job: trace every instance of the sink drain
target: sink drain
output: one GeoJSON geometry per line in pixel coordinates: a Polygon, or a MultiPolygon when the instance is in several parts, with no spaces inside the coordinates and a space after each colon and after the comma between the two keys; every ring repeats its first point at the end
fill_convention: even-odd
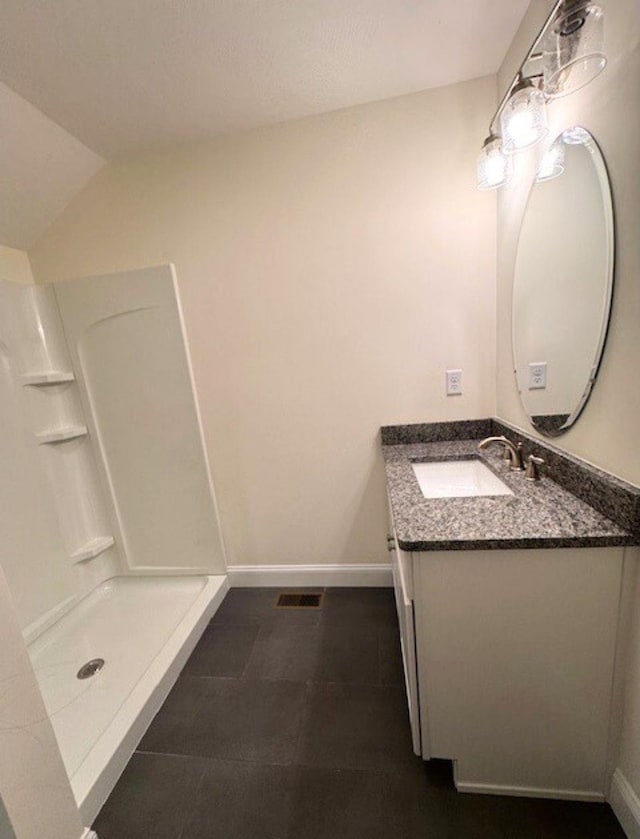
{"type": "Polygon", "coordinates": [[[102,669],[105,663],[105,660],[101,658],[96,658],[87,662],[81,667],[77,673],[77,679],[83,680],[92,677],[102,669]]]}

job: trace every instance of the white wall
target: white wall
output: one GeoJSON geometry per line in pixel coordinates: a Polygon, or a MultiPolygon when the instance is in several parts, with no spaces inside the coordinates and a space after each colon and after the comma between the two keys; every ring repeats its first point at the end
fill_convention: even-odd
{"type": "Polygon", "coordinates": [[[39,283],[171,261],[176,265],[229,563],[244,564],[386,562],[384,482],[377,439],[380,424],[487,416],[494,412],[495,197],[475,190],[475,160],[495,98],[495,77],[328,114],[163,153],[147,154],[108,164],[51,227],[30,254],[39,283]],[[444,397],[445,367],[464,368],[464,396],[444,397]]]}
{"type": "Polygon", "coordinates": [[[26,251],[20,250],[0,244],[0,280],[4,280],[24,284],[30,284],[34,282],[33,275],[28,255],[26,251]]]}
{"type": "MultiPolygon", "coordinates": [[[[591,131],[603,150],[611,178],[617,231],[616,270],[611,327],[598,380],[584,413],[572,429],[553,443],[634,483],[640,484],[640,447],[637,442],[640,425],[640,390],[637,371],[640,367],[640,244],[638,229],[640,217],[640,179],[637,168],[640,157],[640,21],[637,0],[601,0],[605,11],[606,48],[610,60],[604,73],[581,91],[550,105],[551,137],[570,124],[582,124],[591,131]]],[[[498,415],[531,431],[518,397],[513,374],[511,343],[511,282],[521,218],[536,160],[536,153],[518,155],[514,184],[500,191],[498,211],[497,407],[498,415]]],[[[634,618],[626,665],[626,698],[621,740],[617,762],[636,795],[640,798],[640,723],[637,710],[640,705],[640,675],[638,664],[640,653],[640,589],[637,584],[632,604],[634,618]]],[[[515,40],[525,48],[534,38],[535,15],[551,4],[536,1],[515,40]]],[[[506,61],[499,75],[499,90],[504,90],[515,67],[506,61]]],[[[631,574],[638,573],[638,551],[629,551],[631,574]]]]}

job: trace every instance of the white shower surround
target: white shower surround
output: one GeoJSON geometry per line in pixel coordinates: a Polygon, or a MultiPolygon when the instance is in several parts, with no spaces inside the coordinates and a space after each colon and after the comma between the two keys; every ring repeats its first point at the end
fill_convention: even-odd
{"type": "Polygon", "coordinates": [[[0,284],[0,384],[8,420],[2,440],[5,469],[0,516],[3,564],[38,681],[79,809],[86,825],[92,822],[229,587],[213,486],[206,457],[174,271],[170,265],[66,283],[58,298],[56,287],[0,284]],[[75,678],[80,667],[92,658],[105,658],[105,667],[85,682],[75,678]],[[123,423],[128,404],[131,399],[131,422],[123,423]],[[122,366],[127,352],[132,361],[122,366]]]}

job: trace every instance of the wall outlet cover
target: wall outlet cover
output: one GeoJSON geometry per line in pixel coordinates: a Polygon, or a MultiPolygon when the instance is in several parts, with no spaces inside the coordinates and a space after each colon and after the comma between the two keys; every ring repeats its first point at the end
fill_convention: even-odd
{"type": "Polygon", "coordinates": [[[446,395],[462,395],[462,369],[451,369],[446,371],[446,395]]]}
{"type": "Polygon", "coordinates": [[[547,388],[547,362],[533,362],[528,364],[529,378],[528,390],[547,388]]]}

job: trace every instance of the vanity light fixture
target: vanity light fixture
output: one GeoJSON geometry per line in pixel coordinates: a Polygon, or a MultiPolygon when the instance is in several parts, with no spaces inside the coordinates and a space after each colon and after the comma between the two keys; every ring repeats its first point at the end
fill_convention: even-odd
{"type": "MultiPolygon", "coordinates": [[[[489,137],[485,141],[477,163],[478,188],[482,190],[497,188],[508,181],[511,169],[510,156],[519,151],[531,147],[548,133],[546,100],[569,94],[591,81],[607,65],[604,50],[604,12],[598,4],[589,0],[556,0],[546,21],[520,65],[517,74],[499,104],[489,126],[489,137]]],[[[561,149],[550,149],[541,162],[537,176],[537,180],[545,180],[562,173],[561,149]]],[[[565,143],[570,144],[572,139],[564,138],[565,143]]]]}
{"type": "Polygon", "coordinates": [[[491,133],[485,140],[480,154],[477,161],[477,169],[478,189],[483,190],[495,189],[503,185],[509,179],[512,167],[511,158],[503,154],[501,138],[491,133]]]}
{"type": "Polygon", "coordinates": [[[511,154],[532,146],[545,136],[548,132],[545,96],[532,78],[520,78],[513,90],[501,113],[501,123],[503,142],[503,150],[505,154],[511,154]]]}
{"type": "Polygon", "coordinates": [[[565,146],[563,140],[559,139],[551,145],[544,154],[538,167],[536,178],[537,182],[547,181],[559,176],[564,172],[565,150],[565,146]]]}
{"type": "Polygon", "coordinates": [[[543,88],[547,98],[555,98],[567,95],[583,87],[596,77],[605,67],[607,62],[604,46],[604,14],[601,7],[587,0],[565,0],[558,17],[550,29],[542,44],[543,68],[543,88]]]}

